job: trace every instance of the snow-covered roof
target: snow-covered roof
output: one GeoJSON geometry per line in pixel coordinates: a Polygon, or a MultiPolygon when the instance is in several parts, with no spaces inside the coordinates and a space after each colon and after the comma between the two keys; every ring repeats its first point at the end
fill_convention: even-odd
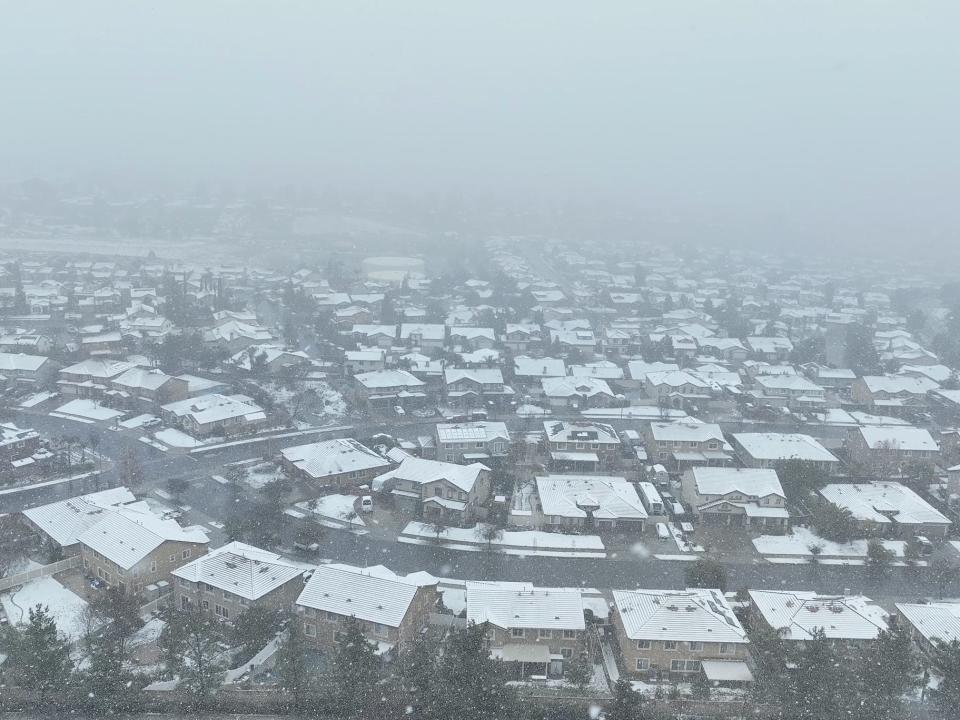
{"type": "Polygon", "coordinates": [[[644,520],[648,515],[633,485],[621,477],[573,475],[546,475],[535,479],[542,512],[545,516],[576,518],[586,518],[589,510],[595,519],[628,520],[644,520]]]}
{"type": "Polygon", "coordinates": [[[0,353],[0,373],[5,372],[35,372],[48,362],[48,358],[44,356],[32,355],[20,353],[0,353]]]}
{"type": "Polygon", "coordinates": [[[748,643],[747,634],[720,590],[691,588],[684,591],[668,590],[613,590],[613,599],[628,638],[632,640],[661,640],[734,643],[748,643]]]}
{"type": "Polygon", "coordinates": [[[378,454],[352,438],[339,438],[290,447],[281,450],[283,458],[313,478],[322,478],[349,472],[354,472],[389,467],[390,463],[378,454]]]}
{"type": "Polygon", "coordinates": [[[718,424],[695,421],[689,419],[673,422],[650,422],[650,428],[652,436],[656,441],[681,442],[707,442],[711,440],[717,440],[722,447],[727,447],[721,428],[718,424]]]}
{"type": "Polygon", "coordinates": [[[840,483],[827,485],[820,490],[820,494],[831,503],[849,510],[855,518],[883,524],[895,522],[902,524],[951,524],[950,520],[924,500],[910,488],[896,482],[873,481],[868,483],[840,483]]]}
{"type": "Polygon", "coordinates": [[[694,374],[681,370],[676,371],[654,372],[648,372],[645,377],[645,382],[653,386],[665,385],[671,387],[681,387],[687,385],[691,385],[698,388],[709,388],[711,384],[702,378],[694,374]]]}
{"type": "Polygon", "coordinates": [[[541,381],[542,389],[545,396],[550,397],[566,398],[579,396],[593,397],[599,395],[615,396],[605,380],[596,377],[578,376],[568,376],[566,377],[543,377],[541,381]]]}
{"type": "Polygon", "coordinates": [[[881,392],[891,394],[925,395],[928,391],[937,389],[939,384],[924,376],[906,375],[884,375],[882,376],[862,376],[862,381],[871,393],[881,392]]]}
{"type": "Polygon", "coordinates": [[[756,378],[755,382],[766,390],[785,390],[810,394],[823,394],[823,388],[801,375],[761,375],[756,378]]]}
{"type": "Polygon", "coordinates": [[[708,467],[694,467],[689,469],[699,495],[725,495],[736,491],[751,497],[763,497],[773,494],[785,497],[783,489],[775,470],[771,469],[708,467]]]}
{"type": "Polygon", "coordinates": [[[201,582],[250,600],[258,599],[305,573],[304,567],[286,560],[274,553],[239,542],[233,541],[172,571],[172,575],[191,582],[201,582]]]}
{"type": "Polygon", "coordinates": [[[916,451],[937,452],[939,448],[936,442],[926,429],[909,426],[864,426],[857,429],[865,443],[872,449],[882,449],[887,448],[897,451],[916,451]]]}
{"type": "Polygon", "coordinates": [[[443,341],[446,336],[446,326],[442,324],[402,323],[400,327],[399,336],[401,340],[409,340],[412,335],[418,335],[421,340],[435,341],[443,341]]]}
{"type": "Polygon", "coordinates": [[[151,369],[137,367],[129,369],[121,375],[111,380],[113,384],[132,389],[133,390],[157,390],[172,378],[158,369],[151,369]]]}
{"type": "Polygon", "coordinates": [[[471,492],[477,480],[483,471],[490,470],[481,463],[472,463],[468,465],[462,465],[414,457],[410,457],[403,460],[398,467],[377,477],[373,482],[379,486],[391,479],[403,480],[419,484],[425,484],[435,482],[439,480],[446,480],[464,492],[471,492]]]}
{"type": "Polygon", "coordinates": [[[470,369],[466,368],[444,368],[444,381],[447,385],[463,380],[467,380],[475,382],[479,384],[503,384],[503,378],[501,370],[497,368],[470,369]]]}
{"type": "Polygon", "coordinates": [[[782,591],[750,590],[749,594],[753,603],[768,624],[788,640],[810,640],[816,629],[821,628],[828,639],[867,640],[874,639],[880,631],[887,629],[887,613],[867,597],[856,595],[833,596],[819,595],[812,591],[782,591]]]}
{"type": "Polygon", "coordinates": [[[585,625],[582,596],[579,589],[557,588],[539,588],[527,583],[503,582],[466,582],[466,621],[478,624],[487,622],[504,629],[518,628],[584,630],[585,625]]]}
{"type": "Polygon", "coordinates": [[[615,363],[607,360],[600,361],[578,365],[572,365],[570,368],[570,375],[576,377],[590,377],[599,378],[605,380],[618,380],[623,379],[624,375],[623,369],[615,363]]]}
{"type": "Polygon", "coordinates": [[[658,362],[645,362],[641,360],[633,360],[628,363],[628,368],[630,376],[633,380],[645,381],[648,374],[653,373],[658,373],[675,371],[679,371],[679,365],[674,363],[658,362]]]}
{"type": "Polygon", "coordinates": [[[526,377],[564,377],[567,373],[566,367],[562,359],[549,357],[539,358],[534,358],[526,356],[518,356],[514,358],[514,372],[515,376],[526,377]]]}
{"type": "Polygon", "coordinates": [[[588,421],[544,421],[545,438],[550,442],[579,442],[609,444],[620,444],[620,439],[615,429],[610,424],[588,421]]]}
{"type": "Polygon", "coordinates": [[[927,640],[933,642],[939,640],[946,643],[954,641],[960,641],[960,602],[938,602],[929,604],[909,603],[897,603],[896,607],[900,614],[927,640]]]}
{"type": "Polygon", "coordinates": [[[378,567],[362,569],[344,565],[331,564],[317,567],[296,601],[296,605],[394,627],[399,627],[410,608],[419,588],[425,584],[422,580],[398,576],[388,571],[384,574],[378,567]]]}
{"type": "Polygon", "coordinates": [[[509,440],[509,433],[505,423],[492,421],[480,421],[474,422],[450,424],[446,423],[439,423],[435,426],[437,438],[440,443],[461,442],[486,442],[499,438],[509,440]]]}
{"type": "Polygon", "coordinates": [[[242,418],[249,422],[265,419],[265,414],[262,408],[241,396],[229,396],[218,394],[209,394],[200,397],[182,400],[162,406],[163,410],[171,413],[179,418],[190,417],[199,425],[204,425],[229,420],[235,418],[242,418]]]}
{"type": "Polygon", "coordinates": [[[757,460],[781,460],[796,459],[808,461],[838,463],[838,459],[811,436],[797,433],[739,433],[733,435],[734,440],[753,458],[757,460]]]}
{"type": "Polygon", "coordinates": [[[95,378],[107,379],[116,377],[135,367],[134,363],[113,360],[89,358],[75,364],[62,369],[60,373],[67,374],[89,376],[95,378]]]}
{"type": "Polygon", "coordinates": [[[124,569],[130,569],[167,541],[174,541],[205,544],[209,541],[204,531],[198,528],[182,528],[174,519],[165,519],[153,513],[145,502],[133,505],[119,506],[105,513],[99,521],[79,535],[78,541],[124,569]]]}
{"type": "Polygon", "coordinates": [[[405,370],[378,370],[354,375],[354,380],[363,386],[368,389],[379,389],[397,387],[421,387],[426,384],[414,376],[409,372],[405,370]]]}
{"type": "Polygon", "coordinates": [[[110,489],[66,499],[24,510],[23,514],[61,546],[70,546],[77,542],[80,535],[102,519],[105,509],[121,505],[135,502],[136,498],[125,486],[110,489]]]}

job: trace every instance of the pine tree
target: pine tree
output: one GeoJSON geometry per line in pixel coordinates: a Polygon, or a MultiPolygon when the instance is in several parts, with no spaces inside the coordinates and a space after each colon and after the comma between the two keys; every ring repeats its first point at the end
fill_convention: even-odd
{"type": "Polygon", "coordinates": [[[727,582],[726,572],[722,564],[715,559],[707,557],[700,557],[685,569],[685,580],[688,587],[707,588],[713,588],[725,591],[727,582]]]}
{"type": "Polygon", "coordinates": [[[817,628],[810,639],[804,643],[796,658],[796,666],[791,675],[791,680],[787,688],[784,706],[785,716],[791,720],[848,720],[855,698],[855,687],[846,658],[842,657],[830,642],[821,628],[817,628]]]}
{"type": "Polygon", "coordinates": [[[294,707],[298,708],[302,706],[304,694],[311,679],[311,674],[307,665],[305,644],[302,627],[296,616],[287,619],[286,636],[277,651],[276,662],[276,671],[282,682],[283,689],[292,696],[294,707]]]}
{"type": "Polygon", "coordinates": [[[564,663],[564,674],[567,681],[582,692],[589,686],[593,677],[593,668],[588,659],[581,654],[577,654],[564,663]]]}
{"type": "Polygon", "coordinates": [[[437,667],[440,654],[440,644],[432,634],[423,634],[417,636],[410,645],[401,652],[394,667],[394,673],[391,679],[393,697],[415,717],[422,718],[437,718],[438,696],[443,690],[439,683],[437,675],[437,667]]]}
{"type": "Polygon", "coordinates": [[[947,643],[942,642],[937,646],[933,664],[941,679],[937,688],[931,692],[934,702],[943,712],[945,717],[954,717],[951,713],[955,713],[960,706],[960,641],[954,639],[947,643]]]}
{"type": "Polygon", "coordinates": [[[625,677],[621,677],[615,684],[614,689],[613,699],[606,709],[605,720],[642,720],[645,715],[643,708],[643,696],[637,691],[633,689],[631,683],[625,677]]]}
{"type": "Polygon", "coordinates": [[[203,705],[221,683],[224,669],[221,660],[220,642],[222,634],[222,629],[218,621],[211,618],[199,608],[193,608],[174,613],[170,622],[181,626],[171,633],[171,638],[179,642],[179,650],[184,658],[180,670],[180,686],[188,692],[196,705],[203,705]]]}
{"type": "Polygon", "coordinates": [[[344,623],[337,642],[330,679],[336,706],[342,715],[354,717],[365,717],[374,713],[380,700],[380,694],[377,688],[381,678],[381,664],[374,647],[363,634],[359,622],[351,617],[344,623]]]}
{"type": "Polygon", "coordinates": [[[83,675],[84,688],[92,705],[99,711],[120,710],[129,707],[137,690],[144,684],[137,676],[126,669],[131,654],[130,639],[144,623],[140,616],[140,599],[137,595],[125,593],[115,588],[107,588],[91,602],[90,609],[98,630],[85,638],[88,655],[88,662],[83,675]]]}
{"type": "Polygon", "coordinates": [[[27,625],[10,629],[5,643],[10,665],[17,670],[9,676],[15,678],[19,685],[27,689],[40,691],[41,699],[51,690],[61,690],[71,676],[73,665],[69,655],[69,642],[59,634],[55,620],[50,616],[48,607],[39,604],[28,610],[28,620],[27,625]]]}
{"type": "Polygon", "coordinates": [[[918,687],[920,682],[921,668],[908,632],[901,626],[894,626],[891,630],[879,632],[873,650],[858,656],[858,671],[860,686],[860,702],[857,713],[866,720],[895,720],[902,717],[902,696],[907,692],[918,687]]]}
{"type": "Polygon", "coordinates": [[[488,626],[484,624],[470,626],[464,629],[451,632],[445,640],[437,674],[439,689],[438,718],[460,718],[464,720],[493,720],[511,716],[515,710],[516,694],[506,684],[506,677],[502,665],[490,657],[488,626]]]}
{"type": "Polygon", "coordinates": [[[701,700],[706,700],[710,698],[711,690],[710,684],[704,672],[702,671],[695,675],[691,684],[691,692],[694,698],[701,700]]]}

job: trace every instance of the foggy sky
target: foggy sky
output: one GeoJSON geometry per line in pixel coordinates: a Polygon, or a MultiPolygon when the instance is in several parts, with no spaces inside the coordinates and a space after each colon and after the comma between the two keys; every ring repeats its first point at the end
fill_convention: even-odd
{"type": "Polygon", "coordinates": [[[661,222],[715,230],[720,238],[741,234],[896,243],[959,242],[960,204],[954,201],[960,170],[957,130],[960,105],[960,5],[954,1],[626,0],[591,3],[556,0],[270,2],[167,0],[163,2],[0,0],[0,178],[54,175],[144,176],[178,180],[215,179],[286,181],[384,189],[485,191],[564,197],[613,196],[661,222]]]}

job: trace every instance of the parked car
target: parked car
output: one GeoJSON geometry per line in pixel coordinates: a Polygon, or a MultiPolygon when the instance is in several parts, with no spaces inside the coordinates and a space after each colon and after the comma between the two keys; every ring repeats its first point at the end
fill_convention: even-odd
{"type": "Polygon", "coordinates": [[[670,533],[665,523],[656,523],[656,531],[658,538],[662,541],[666,540],[670,538],[670,533]]]}
{"type": "Polygon", "coordinates": [[[372,496],[368,495],[361,496],[360,504],[360,508],[361,512],[369,513],[373,511],[373,500],[372,496]]]}

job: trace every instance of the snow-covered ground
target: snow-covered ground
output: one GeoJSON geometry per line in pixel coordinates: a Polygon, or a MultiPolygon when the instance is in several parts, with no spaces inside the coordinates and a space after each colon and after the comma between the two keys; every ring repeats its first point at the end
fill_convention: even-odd
{"type": "MultiPolygon", "coordinates": [[[[753,543],[758,552],[763,555],[786,556],[804,556],[808,557],[812,555],[809,549],[810,545],[821,545],[823,549],[821,556],[825,558],[861,558],[867,555],[868,540],[856,540],[849,543],[837,543],[821,538],[808,528],[799,526],[793,528],[791,533],[786,535],[766,535],[755,538],[753,543]]],[[[896,557],[903,558],[906,541],[884,540],[882,542],[885,547],[895,553],[896,557]]]]}
{"type": "MultiPolygon", "coordinates": [[[[571,535],[538,531],[504,531],[501,537],[489,544],[499,552],[512,555],[533,555],[563,557],[583,557],[606,558],[605,548],[600,537],[592,535],[571,535]]],[[[477,534],[476,528],[461,528],[447,527],[440,533],[439,544],[450,549],[474,551],[482,551],[487,548],[488,542],[477,534]]],[[[397,541],[416,544],[438,544],[437,534],[430,524],[411,522],[403,530],[397,541]]]]}
{"type": "Polygon", "coordinates": [[[25,584],[19,590],[1,595],[0,600],[11,624],[29,621],[29,609],[39,604],[47,606],[51,615],[55,620],[59,631],[73,641],[81,639],[86,628],[85,616],[88,605],[86,601],[65,587],[51,576],[33,580],[25,584]]]}
{"type": "Polygon", "coordinates": [[[90,399],[80,399],[78,398],[70,401],[57,408],[55,412],[60,414],[83,418],[95,421],[107,421],[123,415],[124,413],[108,407],[102,406],[90,399]]]}
{"type": "Polygon", "coordinates": [[[167,428],[154,433],[154,438],[159,441],[171,447],[182,448],[192,448],[204,445],[202,441],[197,440],[191,436],[175,428],[167,428]]]}
{"type": "Polygon", "coordinates": [[[296,507],[306,512],[311,513],[325,526],[337,528],[350,528],[355,529],[365,527],[365,522],[356,510],[356,502],[359,497],[352,495],[334,494],[318,498],[314,501],[297,503],[296,507]],[[352,513],[357,516],[351,518],[352,513]]]}
{"type": "Polygon", "coordinates": [[[692,543],[687,542],[684,538],[682,531],[674,522],[668,522],[667,526],[680,552],[704,552],[704,548],[702,546],[692,543]]]}
{"type": "Polygon", "coordinates": [[[246,483],[251,487],[258,490],[273,481],[284,478],[284,471],[271,462],[257,464],[247,469],[246,483]]]}

